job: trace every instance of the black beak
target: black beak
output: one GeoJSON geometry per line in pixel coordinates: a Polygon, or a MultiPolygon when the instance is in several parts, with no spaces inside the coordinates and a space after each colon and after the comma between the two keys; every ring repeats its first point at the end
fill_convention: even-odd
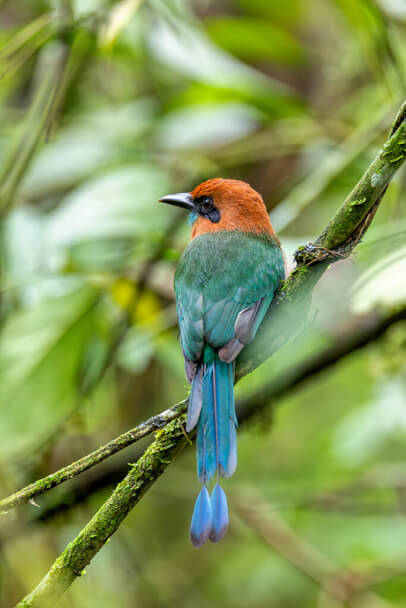
{"type": "Polygon", "coordinates": [[[159,199],[160,202],[166,203],[187,209],[189,211],[193,211],[195,207],[194,208],[193,196],[189,193],[179,193],[167,195],[159,199]]]}

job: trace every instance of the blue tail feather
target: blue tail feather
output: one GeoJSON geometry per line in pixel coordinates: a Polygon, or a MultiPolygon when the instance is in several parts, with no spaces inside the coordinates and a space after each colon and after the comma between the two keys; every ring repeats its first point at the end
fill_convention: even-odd
{"type": "MultiPolygon", "coordinates": [[[[201,412],[198,420],[197,441],[197,465],[199,480],[208,481],[218,472],[224,477],[230,477],[236,469],[236,426],[237,422],[235,411],[233,384],[234,377],[233,364],[224,363],[215,355],[213,361],[206,366],[206,370],[202,378],[201,401],[201,412]]],[[[193,402],[189,404],[189,411],[195,412],[197,408],[193,402]]],[[[191,399],[194,393],[199,394],[196,388],[191,394],[191,399]]],[[[198,378],[200,369],[195,376],[198,378]]]]}
{"type": "Polygon", "coordinates": [[[234,473],[236,469],[237,465],[237,449],[236,428],[235,424],[230,424],[229,426],[230,440],[229,438],[230,449],[228,454],[227,469],[222,471],[222,477],[231,477],[234,473]]]}
{"type": "MultiPolygon", "coordinates": [[[[234,368],[233,363],[226,363],[220,360],[215,352],[210,348],[206,362],[200,365],[195,376],[189,401],[188,420],[193,427],[197,420],[197,467],[199,479],[205,484],[217,474],[229,478],[236,470],[237,458],[236,433],[237,421],[235,410],[233,385],[234,381],[234,368]]],[[[228,513],[227,502],[224,492],[217,484],[212,495],[211,504],[213,515],[212,539],[215,543],[223,537],[228,525],[228,513]]],[[[200,493],[196,503],[191,529],[196,528],[195,519],[195,513],[200,513],[202,508],[203,500],[200,493]]],[[[195,534],[199,543],[203,534],[195,534]]],[[[201,528],[197,527],[198,533],[201,528]]]]}
{"type": "Polygon", "coordinates": [[[226,495],[220,485],[216,484],[211,497],[212,519],[212,524],[210,536],[210,540],[213,542],[219,542],[224,536],[227,530],[229,523],[228,507],[226,495]]]}
{"type": "Polygon", "coordinates": [[[195,505],[191,523],[190,534],[192,544],[198,548],[204,544],[209,539],[212,528],[212,507],[210,497],[206,486],[203,486],[197,498],[195,505]]]}
{"type": "MultiPolygon", "coordinates": [[[[202,468],[199,472],[200,479],[209,481],[215,475],[217,467],[217,440],[215,419],[214,410],[214,405],[215,401],[213,396],[214,386],[214,368],[210,365],[203,377],[202,388],[202,414],[200,419],[198,425],[203,428],[204,446],[204,451],[202,455],[202,468]]],[[[198,451],[198,458],[200,454],[198,451]]]]}

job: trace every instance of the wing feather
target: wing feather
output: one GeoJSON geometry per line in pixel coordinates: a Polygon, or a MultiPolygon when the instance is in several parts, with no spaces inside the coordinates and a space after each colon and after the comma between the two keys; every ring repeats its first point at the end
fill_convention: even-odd
{"type": "Polygon", "coordinates": [[[175,287],[182,346],[189,380],[196,369],[191,363],[201,360],[205,341],[217,349],[222,349],[224,360],[233,361],[245,344],[252,341],[271,303],[274,293],[284,276],[283,258],[279,246],[268,239],[235,231],[204,234],[191,241],[178,267],[175,278],[175,287]]]}

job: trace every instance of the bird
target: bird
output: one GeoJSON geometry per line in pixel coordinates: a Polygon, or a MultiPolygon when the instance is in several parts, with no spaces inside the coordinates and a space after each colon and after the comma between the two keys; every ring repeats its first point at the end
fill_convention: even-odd
{"type": "Polygon", "coordinates": [[[208,541],[217,542],[223,538],[229,525],[229,516],[227,498],[221,484],[221,478],[228,478],[234,473],[237,465],[236,431],[238,424],[235,408],[234,389],[235,361],[245,346],[253,341],[277,291],[285,276],[284,257],[280,242],[272,226],[263,198],[246,182],[234,179],[214,178],[201,183],[192,191],[163,196],[158,201],[186,209],[190,213],[191,239],[182,255],[175,272],[174,286],[181,345],[185,364],[186,377],[191,386],[188,403],[186,430],[189,434],[196,427],[197,472],[201,487],[195,503],[190,529],[191,542],[197,549],[208,541]],[[214,484],[211,494],[208,489],[214,484]]]}

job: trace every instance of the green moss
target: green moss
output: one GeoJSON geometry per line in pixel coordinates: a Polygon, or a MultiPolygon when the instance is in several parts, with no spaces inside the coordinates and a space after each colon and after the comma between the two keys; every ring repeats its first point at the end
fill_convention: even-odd
{"type": "Polygon", "coordinates": [[[356,206],[365,204],[367,202],[367,198],[365,197],[364,197],[360,199],[356,199],[351,202],[350,203],[351,206],[356,206]]]}

